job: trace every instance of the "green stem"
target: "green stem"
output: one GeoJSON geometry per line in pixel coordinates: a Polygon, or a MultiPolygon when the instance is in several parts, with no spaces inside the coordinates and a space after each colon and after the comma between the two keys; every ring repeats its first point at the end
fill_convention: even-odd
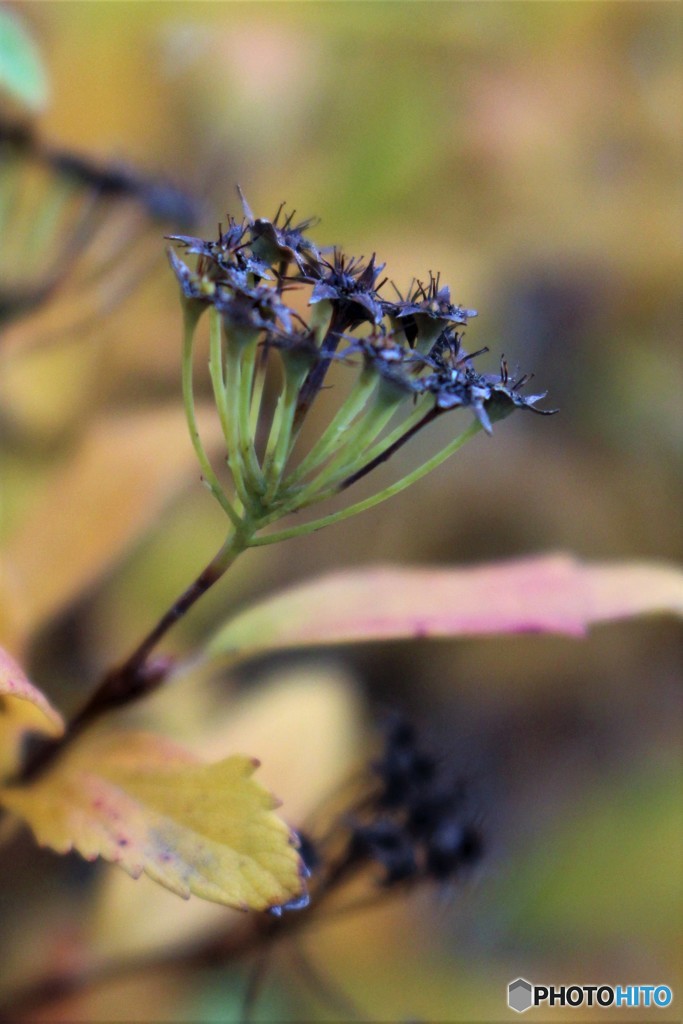
{"type": "Polygon", "coordinates": [[[337,457],[331,460],[328,464],[300,493],[298,507],[302,508],[318,500],[321,493],[325,493],[330,488],[334,488],[357,468],[361,462],[365,462],[365,450],[370,443],[376,439],[396,411],[401,398],[387,397],[380,388],[374,407],[349,430],[343,440],[343,446],[337,457]]]}
{"type": "Polygon", "coordinates": [[[306,372],[294,371],[285,366],[285,385],[281,407],[278,403],[279,412],[277,436],[268,465],[264,462],[264,473],[266,477],[267,485],[263,501],[266,506],[273,500],[281,484],[283,474],[292,448],[292,432],[301,385],[306,372]]]}
{"type": "Polygon", "coordinates": [[[325,328],[323,326],[324,321],[319,321],[315,329],[316,337],[320,337],[320,358],[310,369],[301,385],[294,422],[294,430],[297,435],[301,428],[311,406],[322,386],[333,357],[341,340],[343,332],[340,328],[338,316],[334,310],[325,328]]]}
{"type": "Polygon", "coordinates": [[[285,396],[283,391],[281,391],[278,398],[273,414],[262,464],[262,469],[264,477],[268,478],[280,432],[285,400],[285,396]]]}
{"type": "Polygon", "coordinates": [[[228,463],[237,493],[244,508],[252,507],[253,498],[246,481],[239,443],[238,404],[236,400],[239,393],[240,377],[239,362],[232,358],[228,350],[226,368],[230,376],[226,387],[223,371],[222,325],[220,315],[213,306],[209,311],[210,323],[210,354],[209,367],[216,405],[227,449],[228,463]],[[228,400],[228,389],[233,400],[228,400]]]}
{"type": "Polygon", "coordinates": [[[194,340],[197,318],[195,313],[185,307],[182,360],[182,390],[185,413],[191,440],[201,468],[203,477],[213,495],[236,527],[240,525],[240,519],[235,509],[225,493],[214,471],[202,442],[196,419],[194,402],[193,371],[194,340]]]}
{"type": "Polygon", "coordinates": [[[251,407],[257,352],[257,341],[255,339],[245,347],[242,357],[238,413],[240,446],[241,457],[253,488],[260,493],[264,492],[265,484],[262,472],[256,456],[254,439],[256,434],[251,428],[251,407]]]}
{"type": "Polygon", "coordinates": [[[395,429],[388,434],[380,441],[366,452],[365,456],[368,462],[374,460],[398,441],[408,432],[422,420],[424,416],[424,407],[425,403],[423,399],[419,400],[413,412],[399,423],[395,429]]]}
{"type": "Polygon", "coordinates": [[[267,358],[267,347],[263,346],[259,351],[252,394],[249,421],[249,432],[251,437],[256,439],[264,389],[267,372],[268,359],[267,358]]]}
{"type": "Polygon", "coordinates": [[[342,404],[328,426],[315,444],[296,469],[285,481],[285,487],[295,486],[311,471],[327,459],[335,451],[341,437],[364,407],[377,383],[377,374],[368,369],[364,369],[351,392],[342,404]]]}
{"type": "MultiPolygon", "coordinates": [[[[287,529],[262,537],[256,537],[251,540],[250,546],[262,546],[275,543],[295,537],[307,535],[325,527],[344,520],[375,506],[399,493],[419,480],[440,465],[480,431],[481,425],[476,419],[466,430],[430,459],[415,470],[377,494],[346,508],[314,521],[287,529]]],[[[330,491],[319,500],[333,495],[336,491],[330,491]]]]}

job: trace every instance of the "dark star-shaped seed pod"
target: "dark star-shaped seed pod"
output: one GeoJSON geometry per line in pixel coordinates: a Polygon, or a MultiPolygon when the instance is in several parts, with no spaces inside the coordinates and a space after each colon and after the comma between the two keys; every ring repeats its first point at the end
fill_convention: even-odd
{"type": "MultiPolygon", "coordinates": [[[[317,342],[315,332],[306,324],[302,320],[300,328],[295,327],[288,331],[272,328],[269,332],[266,344],[280,351],[284,363],[295,369],[305,368],[311,370],[323,361],[327,363],[333,360],[343,361],[346,353],[323,356],[317,342]]],[[[290,311],[293,316],[298,318],[296,314],[290,311]]]]}
{"type": "Polygon", "coordinates": [[[238,222],[229,216],[227,230],[223,231],[223,226],[219,224],[218,237],[214,240],[206,240],[192,236],[184,235],[168,236],[168,239],[184,246],[187,253],[199,255],[198,271],[219,279],[226,273],[235,272],[250,273],[257,279],[273,280],[269,272],[270,264],[250,253],[244,240],[249,225],[244,221],[238,222]]]}
{"type": "Polygon", "coordinates": [[[469,319],[477,316],[477,311],[465,308],[452,302],[449,287],[440,285],[440,275],[435,276],[430,272],[429,284],[425,285],[419,281],[411,288],[405,300],[397,288],[398,301],[383,301],[384,312],[389,316],[395,326],[402,329],[409,344],[422,352],[427,352],[434,342],[444,330],[455,325],[465,325],[469,319]]]}
{"type": "Polygon", "coordinates": [[[184,299],[206,305],[214,304],[216,290],[216,282],[211,280],[205,275],[191,270],[177,255],[173,249],[169,247],[167,251],[169,262],[179,284],[184,299]]]}
{"type": "Polygon", "coordinates": [[[238,192],[250,231],[250,246],[253,256],[268,266],[280,265],[284,267],[291,262],[295,262],[300,272],[309,271],[317,266],[319,258],[318,248],[303,234],[307,229],[317,222],[317,218],[308,218],[294,225],[295,210],[288,215],[284,215],[284,203],[281,204],[273,219],[255,218],[239,185],[238,192]],[[280,224],[281,215],[284,219],[280,224]]]}
{"type": "Polygon", "coordinates": [[[292,331],[292,317],[296,315],[287,305],[282,302],[277,292],[272,288],[261,284],[250,287],[243,279],[237,281],[234,274],[231,287],[218,290],[214,299],[214,304],[222,316],[227,328],[233,328],[240,331],[253,331],[257,332],[270,329],[276,326],[282,331],[288,333],[292,331]]]}
{"type": "Polygon", "coordinates": [[[309,303],[314,304],[323,300],[329,300],[332,304],[335,312],[338,329],[342,331],[351,329],[366,321],[376,325],[380,324],[384,315],[382,305],[377,295],[377,290],[382,286],[376,284],[377,278],[383,269],[385,264],[375,265],[375,253],[366,265],[361,259],[353,257],[348,258],[342,253],[335,249],[332,262],[321,259],[319,265],[319,275],[317,279],[308,277],[315,282],[309,303]]]}
{"type": "Polygon", "coordinates": [[[356,353],[362,354],[367,364],[399,365],[405,362],[409,354],[393,334],[380,330],[360,338],[351,338],[347,347],[344,351],[344,355],[351,356],[356,353]]]}
{"type": "Polygon", "coordinates": [[[459,407],[469,407],[488,434],[492,433],[492,423],[506,417],[517,407],[543,415],[554,415],[558,410],[544,410],[536,407],[536,403],[546,397],[546,392],[527,396],[521,394],[521,390],[531,378],[527,373],[516,379],[510,376],[507,365],[503,359],[499,376],[476,373],[469,361],[475,357],[463,355],[452,365],[441,368],[433,374],[415,380],[414,385],[415,390],[422,393],[426,391],[434,395],[437,409],[444,411],[459,407]]]}

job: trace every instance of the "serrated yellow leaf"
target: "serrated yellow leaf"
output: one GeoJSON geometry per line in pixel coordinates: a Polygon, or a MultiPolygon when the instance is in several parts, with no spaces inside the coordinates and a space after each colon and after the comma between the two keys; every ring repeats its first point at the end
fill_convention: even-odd
{"type": "Polygon", "coordinates": [[[23,736],[28,732],[37,732],[58,737],[65,730],[63,720],[39,689],[30,682],[21,668],[6,650],[0,647],[0,779],[16,770],[19,750],[23,736]]]}
{"type": "MultiPolygon", "coordinates": [[[[328,804],[331,793],[336,793],[361,753],[362,704],[353,676],[334,665],[323,664],[284,671],[281,667],[252,682],[247,692],[218,707],[212,702],[210,715],[207,707],[200,734],[193,736],[192,718],[184,699],[198,702],[198,692],[176,687],[162,688],[154,698],[154,712],[163,722],[169,717],[170,709],[180,702],[179,715],[185,712],[189,727],[183,738],[207,759],[218,757],[227,749],[245,748],[269,753],[258,775],[284,799],[288,820],[297,826],[328,804]]],[[[224,908],[200,900],[182,901],[146,878],[133,881],[124,872],[109,871],[100,877],[87,939],[91,954],[107,957],[145,957],[170,948],[182,949],[240,924],[241,915],[229,915],[224,908]]]]}
{"type": "MultiPolygon", "coordinates": [[[[184,486],[197,485],[200,475],[181,408],[174,407],[121,415],[108,415],[95,422],[75,452],[55,472],[35,498],[33,506],[7,540],[5,547],[6,569],[11,575],[15,599],[25,630],[31,632],[97,581],[150,525],[157,522],[159,514],[184,486]]],[[[205,442],[211,447],[220,432],[217,418],[199,410],[198,417],[205,442]]]]}
{"type": "Polygon", "coordinates": [[[100,857],[119,864],[134,878],[143,873],[185,899],[194,894],[204,899],[242,909],[261,910],[284,903],[302,893],[301,864],[287,825],[272,811],[278,802],[252,777],[258,762],[240,754],[214,764],[203,764],[171,742],[150,734],[93,735],[76,743],[34,784],[0,790],[0,804],[29,823],[39,843],[62,853],[74,849],[90,860],[100,857]]]}

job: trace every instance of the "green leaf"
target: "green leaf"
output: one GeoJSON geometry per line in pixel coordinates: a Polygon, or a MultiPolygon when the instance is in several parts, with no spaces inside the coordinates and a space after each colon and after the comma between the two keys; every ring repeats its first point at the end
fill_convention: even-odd
{"type": "Polygon", "coordinates": [[[467,568],[403,568],[381,567],[336,573],[280,593],[245,610],[218,632],[208,644],[208,655],[238,659],[277,649],[388,639],[442,637],[541,632],[580,637],[595,623],[660,612],[683,614],[683,573],[673,565],[648,563],[607,563],[585,564],[567,555],[548,555],[467,568]]]}
{"type": "Polygon", "coordinates": [[[6,90],[14,99],[18,100],[33,111],[40,111],[45,107],[48,97],[48,84],[46,74],[37,48],[21,21],[11,12],[5,8],[0,8],[0,89],[6,90]]]}

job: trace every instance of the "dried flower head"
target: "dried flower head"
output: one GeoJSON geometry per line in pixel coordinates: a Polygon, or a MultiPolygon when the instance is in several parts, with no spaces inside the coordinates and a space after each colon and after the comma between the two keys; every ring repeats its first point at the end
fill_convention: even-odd
{"type": "Polygon", "coordinates": [[[383,263],[350,256],[335,247],[329,260],[307,236],[314,219],[297,222],[280,207],[272,219],[256,218],[240,192],[244,215],[240,222],[230,217],[213,241],[178,234],[169,238],[184,249],[184,260],[171,250],[169,255],[186,311],[185,396],[190,428],[208,485],[248,543],[262,544],[319,528],[389,497],[440,463],[481,427],[490,434],[493,423],[518,408],[544,413],[535,405],[544,395],[523,396],[527,376],[511,376],[503,359],[499,376],[480,373],[472,366],[475,355],[464,354],[460,330],[476,312],[454,302],[449,288],[430,272],[428,284],[418,282],[392,302],[381,297],[383,263]],[[256,535],[275,521],[343,491],[383,463],[436,417],[456,408],[471,408],[475,424],[415,471],[364,502],[276,534],[256,535]],[[211,311],[211,374],[234,492],[231,498],[210,465],[195,431],[191,368],[196,324],[205,308],[211,311]],[[353,376],[350,391],[330,414],[327,426],[305,445],[307,417],[337,363],[353,376]],[[310,311],[307,319],[285,299],[293,290],[304,294],[310,311]],[[269,401],[272,385],[279,377],[280,393],[274,408],[269,401]]]}

